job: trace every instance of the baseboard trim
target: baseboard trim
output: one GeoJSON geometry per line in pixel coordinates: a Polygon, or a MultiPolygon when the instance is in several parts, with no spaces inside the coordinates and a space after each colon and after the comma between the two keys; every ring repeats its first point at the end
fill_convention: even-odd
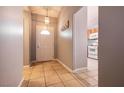
{"type": "Polygon", "coordinates": [[[36,60],[32,60],[34,61],[31,61],[31,63],[35,63],[39,61],[36,60]]]}
{"type": "Polygon", "coordinates": [[[73,73],[76,73],[83,72],[87,71],[87,67],[81,67],[83,68],[78,68],[74,70],[73,69],[73,73]]]}
{"type": "Polygon", "coordinates": [[[19,83],[18,87],[21,87],[22,84],[24,80],[24,79],[23,77],[19,83]]]}
{"type": "Polygon", "coordinates": [[[71,69],[67,66],[61,61],[58,59],[54,59],[61,64],[61,66],[62,64],[64,68],[65,66],[65,70],[66,68],[69,72],[74,73],[84,72],[87,71],[87,67],[84,67],[73,70],[71,69]]]}
{"type": "Polygon", "coordinates": [[[72,70],[61,61],[58,59],[54,59],[61,64],[61,66],[62,64],[64,68],[65,66],[65,70],[66,68],[69,72],[73,72],[73,70],[72,70]]]}
{"type": "Polygon", "coordinates": [[[31,60],[32,64],[38,62],[42,62],[53,61],[57,59],[48,59],[50,60],[38,61],[36,60],[32,61],[31,60]]]}

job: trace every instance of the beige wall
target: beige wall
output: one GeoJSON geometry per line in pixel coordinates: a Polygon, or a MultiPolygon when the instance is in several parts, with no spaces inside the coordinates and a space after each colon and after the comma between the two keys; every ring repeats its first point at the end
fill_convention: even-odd
{"type": "Polygon", "coordinates": [[[24,56],[23,54],[24,61],[23,62],[24,66],[27,65],[29,65],[30,61],[30,34],[31,30],[30,32],[31,28],[31,14],[30,9],[29,11],[27,7],[24,11],[24,12],[23,16],[24,14],[23,19],[24,27],[23,38],[23,42],[24,52],[23,50],[24,56]]]}
{"type": "Polygon", "coordinates": [[[76,11],[80,9],[80,6],[75,7],[71,6],[69,7],[63,7],[63,8],[59,16],[58,22],[58,26],[57,41],[57,58],[61,61],[67,66],[72,69],[73,69],[73,61],[72,63],[73,59],[72,61],[73,57],[72,57],[73,55],[73,50],[72,52],[73,48],[72,33],[73,29],[72,26],[73,22],[72,24],[73,20],[73,15],[76,11]],[[69,30],[68,28],[66,31],[61,31],[61,28],[66,20],[69,20],[70,24],[69,30]]]}
{"type": "Polygon", "coordinates": [[[0,10],[0,86],[13,86],[17,87],[20,82],[22,78],[23,64],[23,7],[2,7],[1,5],[0,10]]]}

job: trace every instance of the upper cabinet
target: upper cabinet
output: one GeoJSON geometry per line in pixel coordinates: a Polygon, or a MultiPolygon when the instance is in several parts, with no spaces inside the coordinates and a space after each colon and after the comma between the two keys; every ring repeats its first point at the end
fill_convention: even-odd
{"type": "Polygon", "coordinates": [[[88,18],[87,16],[88,20],[87,18],[88,22],[87,20],[88,24],[88,39],[98,39],[98,7],[96,6],[97,7],[92,6],[94,7],[90,6],[88,6],[88,18]]]}

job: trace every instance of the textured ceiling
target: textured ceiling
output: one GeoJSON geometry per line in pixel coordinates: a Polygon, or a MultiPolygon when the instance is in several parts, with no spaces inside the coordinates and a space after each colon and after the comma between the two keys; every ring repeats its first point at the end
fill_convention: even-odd
{"type": "Polygon", "coordinates": [[[59,14],[62,8],[61,6],[47,6],[49,7],[45,6],[30,6],[31,12],[37,14],[39,14],[45,16],[47,15],[47,7],[48,9],[48,16],[53,17],[58,17],[59,14]]]}

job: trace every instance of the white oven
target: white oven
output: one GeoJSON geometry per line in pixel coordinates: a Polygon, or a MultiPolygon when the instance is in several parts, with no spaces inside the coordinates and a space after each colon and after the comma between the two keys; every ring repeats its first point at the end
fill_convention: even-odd
{"type": "Polygon", "coordinates": [[[88,56],[89,58],[98,59],[98,46],[88,46],[88,56]]]}

